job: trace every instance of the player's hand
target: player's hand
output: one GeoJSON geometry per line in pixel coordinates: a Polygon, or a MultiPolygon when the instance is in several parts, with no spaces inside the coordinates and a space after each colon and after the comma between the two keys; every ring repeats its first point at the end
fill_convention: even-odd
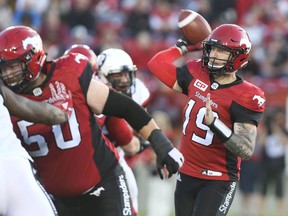
{"type": "Polygon", "coordinates": [[[206,106],[205,119],[206,125],[209,125],[207,126],[211,125],[214,119],[214,118],[211,105],[210,93],[208,93],[206,99],[206,106]]]}
{"type": "Polygon", "coordinates": [[[138,154],[144,151],[146,148],[150,147],[150,142],[142,137],[140,135],[139,139],[140,143],[140,148],[138,152],[136,153],[138,154]]]}
{"type": "Polygon", "coordinates": [[[57,81],[56,81],[54,86],[51,82],[49,85],[52,97],[51,98],[48,102],[59,108],[63,111],[70,117],[72,113],[73,106],[72,95],[70,90],[67,90],[64,84],[57,81]]]}
{"type": "Polygon", "coordinates": [[[157,169],[162,180],[164,177],[163,170],[165,167],[168,171],[168,178],[170,178],[173,174],[177,172],[179,168],[183,165],[184,161],[184,158],[182,154],[175,148],[174,148],[172,143],[171,142],[160,129],[154,129],[151,133],[148,139],[151,144],[152,147],[157,156],[157,169]]]}
{"type": "Polygon", "coordinates": [[[168,153],[165,157],[161,159],[161,158],[157,156],[157,170],[161,179],[165,179],[163,178],[166,177],[164,173],[164,168],[166,168],[168,172],[168,178],[170,178],[173,174],[177,173],[178,169],[182,166],[184,162],[184,158],[181,152],[180,152],[175,148],[172,149],[172,150],[168,152],[168,153]]]}
{"type": "Polygon", "coordinates": [[[175,46],[179,48],[182,52],[182,56],[183,55],[188,52],[197,51],[201,49],[202,49],[202,42],[199,42],[195,44],[190,43],[183,39],[178,39],[175,46]]]}

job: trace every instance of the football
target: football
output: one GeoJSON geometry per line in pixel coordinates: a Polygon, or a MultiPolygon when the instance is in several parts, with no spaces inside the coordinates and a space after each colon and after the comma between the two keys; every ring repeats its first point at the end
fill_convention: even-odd
{"type": "Polygon", "coordinates": [[[202,41],[208,37],[212,30],[210,25],[204,17],[198,13],[194,11],[186,9],[182,9],[179,14],[178,21],[178,26],[184,38],[185,39],[190,42],[194,44],[195,44],[202,41]]]}

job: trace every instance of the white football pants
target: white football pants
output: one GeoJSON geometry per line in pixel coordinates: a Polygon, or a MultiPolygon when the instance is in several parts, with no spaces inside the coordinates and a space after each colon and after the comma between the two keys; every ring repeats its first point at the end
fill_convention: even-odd
{"type": "Polygon", "coordinates": [[[16,156],[5,156],[0,158],[0,216],[53,216],[57,215],[56,210],[49,196],[40,183],[34,176],[33,169],[28,159],[24,157],[16,156]]]}

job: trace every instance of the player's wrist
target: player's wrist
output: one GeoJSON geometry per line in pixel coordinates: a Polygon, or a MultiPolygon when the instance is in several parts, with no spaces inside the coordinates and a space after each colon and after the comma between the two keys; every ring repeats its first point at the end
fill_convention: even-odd
{"type": "Polygon", "coordinates": [[[231,129],[224,124],[219,118],[214,117],[214,118],[213,122],[209,125],[208,126],[213,133],[216,134],[219,139],[222,143],[227,142],[225,141],[229,140],[233,133],[231,129]]]}
{"type": "Polygon", "coordinates": [[[151,133],[148,139],[153,149],[157,155],[158,156],[162,159],[167,155],[169,151],[170,151],[174,148],[171,142],[170,141],[164,134],[160,129],[154,129],[151,133]]]}
{"type": "Polygon", "coordinates": [[[189,51],[187,45],[188,47],[188,42],[183,39],[178,39],[175,45],[181,52],[182,56],[183,55],[185,54],[189,51]]]}
{"type": "Polygon", "coordinates": [[[183,55],[189,52],[197,51],[202,49],[202,42],[197,42],[199,43],[194,44],[185,40],[186,39],[178,39],[175,45],[180,51],[182,55],[183,55]]]}
{"type": "Polygon", "coordinates": [[[142,152],[147,148],[150,147],[150,142],[143,138],[144,137],[139,137],[139,143],[140,141],[139,150],[137,153],[138,154],[142,152]]]}

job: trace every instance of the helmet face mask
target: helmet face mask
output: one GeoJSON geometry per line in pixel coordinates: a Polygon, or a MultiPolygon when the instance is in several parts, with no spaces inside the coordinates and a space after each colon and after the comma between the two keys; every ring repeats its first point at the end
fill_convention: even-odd
{"type": "Polygon", "coordinates": [[[17,60],[8,61],[1,64],[0,65],[1,77],[4,82],[8,87],[12,88],[17,85],[22,83],[24,81],[25,77],[25,75],[23,65],[21,61],[17,59],[17,60]]]}
{"type": "Polygon", "coordinates": [[[133,63],[131,58],[124,50],[111,48],[104,51],[98,55],[97,61],[99,69],[99,76],[111,86],[116,90],[121,92],[129,96],[133,94],[135,90],[135,75],[137,68],[133,63]]]}
{"type": "Polygon", "coordinates": [[[249,59],[251,48],[251,43],[249,37],[244,29],[236,25],[232,24],[225,24],[218,27],[212,31],[206,42],[204,40],[203,44],[202,67],[212,74],[217,75],[233,73],[246,66],[249,61],[249,59]],[[211,56],[211,50],[217,49],[222,51],[228,53],[227,58],[223,59],[218,59],[215,57],[211,56]],[[222,62],[223,66],[219,66],[218,62],[222,62]]]}
{"type": "Polygon", "coordinates": [[[210,44],[212,45],[207,45],[210,43],[207,43],[206,46],[211,46],[209,47],[210,48],[206,47],[205,52],[207,52],[207,54],[206,54],[209,58],[207,65],[209,72],[213,74],[214,73],[218,74],[219,73],[225,73],[227,67],[228,69],[229,65],[233,65],[233,55],[230,49],[227,48],[223,46],[216,45],[210,44]],[[211,53],[212,49],[213,50],[216,49],[223,55],[221,56],[213,56],[211,53]],[[224,56],[223,54],[224,52],[224,56]]]}
{"type": "Polygon", "coordinates": [[[135,92],[132,92],[132,90],[135,89],[131,87],[135,84],[135,75],[136,71],[135,70],[131,70],[125,66],[124,66],[118,71],[110,71],[110,72],[106,77],[106,78],[109,83],[114,89],[123,93],[130,96],[135,92]]]}
{"type": "Polygon", "coordinates": [[[28,27],[24,26],[13,26],[3,30],[0,34],[0,58],[1,78],[7,86],[16,92],[20,92],[31,82],[38,78],[41,72],[42,67],[46,59],[46,54],[44,53],[42,40],[38,33],[32,29],[28,27]],[[19,63],[19,70],[11,70],[14,72],[8,74],[4,71],[17,65],[19,63]]]}

